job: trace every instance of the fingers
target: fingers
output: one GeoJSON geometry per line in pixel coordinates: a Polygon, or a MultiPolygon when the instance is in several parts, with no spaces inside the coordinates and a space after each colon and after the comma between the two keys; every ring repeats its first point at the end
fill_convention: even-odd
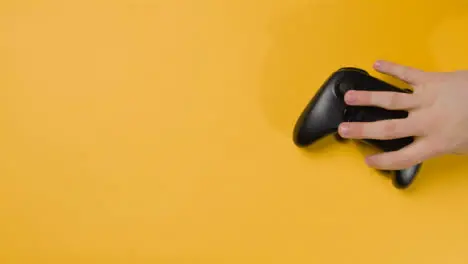
{"type": "Polygon", "coordinates": [[[387,140],[400,138],[414,136],[419,136],[423,132],[418,130],[418,125],[410,118],[406,118],[404,119],[394,119],[371,122],[356,122],[344,123],[340,124],[338,131],[339,135],[344,138],[361,139],[368,139],[387,140]]]}
{"type": "Polygon", "coordinates": [[[407,66],[397,64],[392,62],[380,60],[375,62],[374,67],[378,72],[386,74],[392,76],[405,82],[410,84],[415,85],[423,81],[425,76],[425,72],[419,69],[414,68],[407,66]]]}
{"type": "Polygon", "coordinates": [[[396,170],[405,169],[413,166],[420,163],[429,158],[434,157],[441,153],[437,149],[432,146],[429,140],[425,139],[420,139],[409,145],[397,151],[389,152],[384,152],[380,154],[373,155],[366,158],[366,163],[371,167],[382,170],[396,170]]]}
{"type": "Polygon", "coordinates": [[[369,106],[374,106],[384,108],[390,110],[407,110],[415,108],[419,106],[418,98],[413,94],[394,92],[384,92],[380,91],[372,92],[368,91],[350,90],[345,95],[345,100],[346,104],[350,105],[369,106]]]}

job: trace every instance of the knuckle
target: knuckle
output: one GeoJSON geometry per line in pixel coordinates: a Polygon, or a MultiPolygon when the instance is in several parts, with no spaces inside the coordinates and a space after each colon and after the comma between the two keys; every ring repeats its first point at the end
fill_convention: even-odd
{"type": "Polygon", "coordinates": [[[413,94],[407,94],[409,95],[405,95],[408,107],[415,108],[416,108],[420,107],[422,103],[421,102],[421,97],[417,95],[413,94]]]}
{"type": "Polygon", "coordinates": [[[400,151],[399,155],[395,159],[394,165],[400,169],[410,167],[418,163],[418,157],[411,155],[404,151],[400,151]]]}
{"type": "Polygon", "coordinates": [[[406,67],[402,66],[399,69],[398,76],[400,79],[406,81],[408,77],[408,69],[406,67]]]}
{"type": "Polygon", "coordinates": [[[436,131],[438,130],[437,126],[440,126],[439,122],[435,121],[436,120],[440,120],[437,116],[426,114],[428,115],[422,115],[426,113],[424,112],[417,116],[417,122],[413,122],[414,124],[413,123],[414,128],[418,134],[418,135],[423,136],[427,136],[429,131],[436,131]]]}
{"type": "Polygon", "coordinates": [[[411,131],[413,132],[414,136],[421,136],[425,134],[425,127],[419,122],[415,122],[407,125],[411,125],[411,131]]]}
{"type": "Polygon", "coordinates": [[[430,152],[435,155],[437,155],[443,153],[444,153],[445,149],[448,145],[447,143],[446,145],[444,141],[439,139],[440,140],[433,140],[430,145],[430,152]]]}
{"type": "Polygon", "coordinates": [[[398,164],[398,168],[403,169],[411,167],[418,163],[418,162],[413,159],[409,158],[403,160],[398,164]]]}
{"type": "Polygon", "coordinates": [[[387,102],[388,105],[386,106],[390,109],[394,109],[398,107],[399,99],[398,95],[400,94],[395,93],[391,93],[389,97],[389,100],[387,102]]]}
{"type": "Polygon", "coordinates": [[[388,120],[388,121],[384,123],[383,128],[382,134],[384,139],[386,139],[394,137],[396,133],[397,129],[397,122],[394,120],[388,120]]]}
{"type": "Polygon", "coordinates": [[[417,163],[418,163],[419,157],[414,155],[411,155],[407,153],[406,152],[403,156],[402,154],[401,161],[402,165],[407,166],[411,166],[417,163]]]}
{"type": "Polygon", "coordinates": [[[417,136],[422,136],[427,135],[428,127],[429,127],[428,122],[428,121],[413,120],[409,120],[408,125],[408,126],[412,126],[412,130],[414,130],[414,134],[417,136]]]}

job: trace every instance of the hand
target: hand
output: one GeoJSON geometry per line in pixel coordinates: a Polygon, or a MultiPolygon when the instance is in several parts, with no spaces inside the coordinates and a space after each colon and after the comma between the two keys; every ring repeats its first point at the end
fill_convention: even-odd
{"type": "Polygon", "coordinates": [[[414,94],[386,92],[350,91],[345,94],[345,102],[349,105],[376,106],[391,110],[405,110],[409,112],[408,118],[364,123],[342,123],[338,130],[341,137],[359,139],[381,139],[386,140],[412,136],[416,137],[415,142],[400,150],[372,155],[366,158],[367,164],[371,167],[384,170],[397,170],[407,168],[434,157],[446,154],[468,154],[468,71],[442,72],[428,72],[386,61],[377,61],[374,66],[377,71],[392,76],[405,82],[413,88],[414,94]]]}

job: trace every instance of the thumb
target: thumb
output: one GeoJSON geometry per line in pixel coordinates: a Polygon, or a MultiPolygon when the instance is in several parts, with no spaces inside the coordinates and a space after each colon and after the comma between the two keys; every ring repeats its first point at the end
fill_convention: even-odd
{"type": "Polygon", "coordinates": [[[370,156],[366,158],[367,164],[371,167],[382,170],[396,170],[405,169],[411,167],[439,154],[439,152],[432,148],[430,142],[427,138],[420,138],[415,141],[411,144],[397,151],[387,152],[382,153],[370,156]]]}

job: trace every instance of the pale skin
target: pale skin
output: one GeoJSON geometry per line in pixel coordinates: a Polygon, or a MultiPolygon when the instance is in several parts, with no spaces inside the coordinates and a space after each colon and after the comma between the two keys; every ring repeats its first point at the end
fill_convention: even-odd
{"type": "Polygon", "coordinates": [[[468,71],[438,72],[430,72],[387,61],[378,61],[373,65],[377,71],[394,77],[403,81],[413,88],[414,94],[384,92],[350,91],[345,94],[345,102],[349,105],[374,106],[392,110],[405,110],[409,112],[408,118],[364,123],[341,123],[338,131],[341,137],[357,139],[381,139],[385,140],[413,136],[417,137],[415,142],[398,151],[377,154],[366,157],[366,162],[371,167],[384,170],[395,170],[407,168],[432,158],[448,154],[468,154],[468,71]]]}

